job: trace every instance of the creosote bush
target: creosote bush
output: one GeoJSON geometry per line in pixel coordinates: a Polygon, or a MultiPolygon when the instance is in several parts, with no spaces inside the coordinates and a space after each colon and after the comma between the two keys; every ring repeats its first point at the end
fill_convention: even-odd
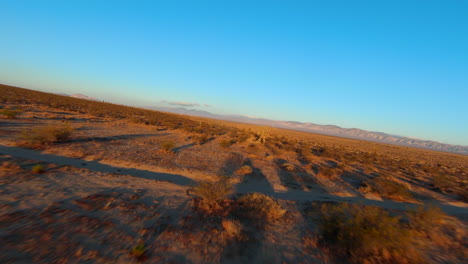
{"type": "Polygon", "coordinates": [[[277,202],[270,197],[264,194],[258,193],[249,193],[242,196],[237,200],[239,207],[240,213],[245,216],[255,221],[259,221],[259,224],[266,222],[270,222],[278,220],[284,216],[286,212],[277,202]]]}
{"type": "Polygon", "coordinates": [[[35,128],[31,130],[25,131],[21,134],[20,138],[25,141],[25,145],[45,145],[60,142],[64,142],[69,140],[74,130],[74,128],[68,125],[49,125],[43,127],[35,128]]]}
{"type": "Polygon", "coordinates": [[[330,205],[324,204],[321,209],[321,217],[319,225],[319,230],[321,237],[321,243],[330,247],[336,254],[342,258],[346,258],[352,263],[425,263],[420,250],[409,229],[404,226],[399,217],[390,216],[386,211],[378,207],[371,206],[353,205],[347,203],[343,203],[339,205],[330,205]]]}

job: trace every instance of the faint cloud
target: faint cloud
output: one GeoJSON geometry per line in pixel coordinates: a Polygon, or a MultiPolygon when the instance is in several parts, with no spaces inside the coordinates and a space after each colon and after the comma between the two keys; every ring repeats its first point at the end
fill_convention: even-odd
{"type": "Polygon", "coordinates": [[[204,104],[205,107],[210,107],[212,106],[208,104],[204,104]]]}

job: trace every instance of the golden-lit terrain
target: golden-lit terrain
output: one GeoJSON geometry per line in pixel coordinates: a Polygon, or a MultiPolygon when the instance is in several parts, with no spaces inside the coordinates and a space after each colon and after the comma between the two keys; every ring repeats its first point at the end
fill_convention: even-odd
{"type": "Polygon", "coordinates": [[[97,102],[0,85],[0,240],[1,248],[0,263],[433,263],[465,263],[468,258],[468,156],[252,125],[165,113],[101,102],[97,102]]]}

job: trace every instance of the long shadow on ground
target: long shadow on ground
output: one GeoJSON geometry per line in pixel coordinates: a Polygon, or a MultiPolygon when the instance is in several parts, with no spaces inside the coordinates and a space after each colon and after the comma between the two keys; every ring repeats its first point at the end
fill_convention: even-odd
{"type": "Polygon", "coordinates": [[[29,159],[51,163],[59,165],[64,165],[88,169],[92,171],[96,171],[106,173],[112,173],[124,175],[129,175],[145,179],[170,182],[182,186],[192,186],[195,182],[191,179],[181,175],[166,173],[161,173],[145,170],[130,168],[117,167],[100,163],[97,161],[89,161],[50,154],[45,154],[38,151],[16,147],[0,145],[0,153],[22,158],[29,159]]]}

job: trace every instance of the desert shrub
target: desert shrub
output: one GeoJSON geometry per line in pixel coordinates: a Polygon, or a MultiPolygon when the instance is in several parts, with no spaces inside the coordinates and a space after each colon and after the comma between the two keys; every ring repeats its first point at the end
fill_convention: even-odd
{"type": "Polygon", "coordinates": [[[0,111],[0,114],[4,116],[6,118],[10,119],[14,119],[18,117],[22,112],[21,110],[17,109],[8,108],[0,111]]]}
{"type": "Polygon", "coordinates": [[[223,177],[216,181],[203,181],[199,182],[196,186],[191,189],[194,195],[204,200],[212,202],[216,202],[221,200],[227,198],[228,195],[232,193],[233,189],[232,185],[227,177],[223,177]]]}
{"type": "Polygon", "coordinates": [[[208,142],[210,138],[206,135],[196,135],[192,136],[192,138],[197,144],[202,145],[208,142]]]}
{"type": "Polygon", "coordinates": [[[412,229],[426,232],[430,232],[431,230],[435,230],[443,221],[445,215],[440,208],[434,205],[426,205],[424,206],[420,206],[414,210],[409,212],[408,217],[409,223],[412,229]]]}
{"type": "Polygon", "coordinates": [[[408,189],[403,185],[380,176],[375,178],[372,182],[364,183],[369,187],[371,191],[379,194],[384,198],[400,200],[403,199],[411,199],[412,196],[408,189]]]}
{"type": "Polygon", "coordinates": [[[327,178],[334,178],[338,177],[341,171],[337,168],[327,167],[321,167],[319,170],[319,171],[318,175],[327,178]]]}
{"type": "Polygon", "coordinates": [[[281,207],[277,202],[270,197],[266,195],[259,193],[250,193],[242,196],[237,200],[239,206],[239,210],[241,214],[261,224],[262,223],[269,222],[277,220],[281,218],[286,214],[286,210],[281,207]]]}
{"type": "Polygon", "coordinates": [[[228,148],[237,142],[236,141],[235,139],[231,139],[229,140],[225,139],[220,141],[220,146],[224,148],[228,148]]]}
{"type": "Polygon", "coordinates": [[[245,165],[235,171],[234,174],[237,175],[247,175],[253,173],[253,169],[252,167],[248,165],[245,165]]]}
{"type": "Polygon", "coordinates": [[[39,164],[35,165],[32,169],[32,173],[37,174],[41,174],[45,172],[45,169],[43,165],[39,164]]]}
{"type": "Polygon", "coordinates": [[[160,144],[161,149],[167,152],[168,152],[172,151],[175,147],[175,143],[173,141],[169,140],[167,141],[165,141],[160,144]]]}
{"type": "Polygon", "coordinates": [[[434,187],[438,188],[442,191],[446,191],[451,188],[453,188],[455,184],[454,183],[453,179],[452,179],[448,176],[444,174],[435,174],[433,177],[433,183],[434,187]]]}
{"type": "Polygon", "coordinates": [[[69,140],[74,130],[74,128],[68,125],[50,125],[42,127],[31,129],[33,130],[23,131],[20,137],[25,141],[26,145],[43,145],[50,144],[58,142],[64,142],[69,140]]]}
{"type": "Polygon", "coordinates": [[[352,205],[345,203],[338,205],[323,205],[321,209],[321,218],[319,224],[319,230],[321,238],[321,243],[329,246],[336,255],[346,258],[352,263],[420,263],[424,262],[419,249],[412,236],[410,231],[401,223],[399,218],[391,216],[384,210],[378,207],[357,205],[352,205]]]}

